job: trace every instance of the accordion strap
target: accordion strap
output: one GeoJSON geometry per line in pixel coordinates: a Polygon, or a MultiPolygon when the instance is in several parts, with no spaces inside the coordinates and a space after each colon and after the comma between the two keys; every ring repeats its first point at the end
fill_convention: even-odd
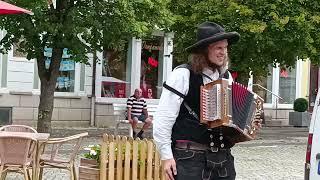
{"type": "MultiPolygon", "coordinates": [[[[184,99],[186,96],[180,92],[170,86],[165,83],[167,82],[165,82],[163,83],[163,87],[164,87],[175,94],[184,99]]],[[[190,107],[185,101],[183,101],[183,105],[185,106],[191,116],[192,115],[195,119],[199,120],[199,117],[198,116],[190,107]]]]}

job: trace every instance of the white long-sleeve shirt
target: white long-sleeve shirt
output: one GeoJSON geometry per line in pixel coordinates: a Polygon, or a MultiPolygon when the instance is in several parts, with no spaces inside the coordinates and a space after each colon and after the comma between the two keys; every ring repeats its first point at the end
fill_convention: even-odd
{"type": "MultiPolygon", "coordinates": [[[[170,91],[165,88],[163,88],[156,114],[155,113],[153,124],[153,137],[160,154],[162,160],[172,159],[173,157],[171,146],[171,139],[172,129],[177,117],[179,113],[180,107],[184,99],[174,93],[170,91]]],[[[189,89],[189,85],[190,71],[185,68],[178,68],[173,70],[166,82],[167,85],[175,89],[181,93],[187,96],[189,89]]],[[[219,74],[217,70],[213,72],[212,70],[208,69],[204,69],[203,73],[211,78],[210,80],[207,76],[203,76],[203,83],[207,84],[215,80],[219,79],[219,74]]],[[[229,81],[232,82],[231,76],[229,73],[229,81]]]]}

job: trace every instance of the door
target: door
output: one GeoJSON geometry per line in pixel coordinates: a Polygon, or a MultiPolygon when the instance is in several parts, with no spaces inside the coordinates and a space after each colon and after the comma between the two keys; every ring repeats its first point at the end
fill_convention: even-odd
{"type": "Polygon", "coordinates": [[[318,89],[318,85],[319,77],[318,79],[319,73],[319,68],[316,66],[311,65],[310,69],[310,73],[309,92],[309,112],[312,112],[315,102],[318,89]]]}

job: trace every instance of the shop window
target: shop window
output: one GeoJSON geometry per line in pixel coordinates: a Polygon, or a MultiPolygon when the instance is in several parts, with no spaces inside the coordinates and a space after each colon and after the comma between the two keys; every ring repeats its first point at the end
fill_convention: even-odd
{"type": "Polygon", "coordinates": [[[162,62],[163,56],[163,37],[155,37],[155,38],[147,40],[142,41],[141,62],[140,88],[142,89],[143,98],[147,98],[152,99],[159,98],[160,96],[161,88],[160,90],[158,84],[162,84],[161,80],[159,77],[160,63],[162,62]]]}
{"type": "Polygon", "coordinates": [[[131,95],[130,94],[130,69],[128,65],[127,67],[128,62],[127,55],[128,44],[126,43],[122,48],[118,49],[105,49],[103,55],[102,69],[101,92],[101,97],[118,98],[126,98],[131,95]]]}
{"type": "Polygon", "coordinates": [[[294,101],[296,97],[296,71],[294,68],[290,69],[280,68],[279,87],[279,96],[283,98],[283,101],[279,102],[282,104],[293,104],[294,101]]]}
{"type": "MultiPolygon", "coordinates": [[[[62,59],[60,64],[59,75],[57,79],[55,92],[74,92],[75,68],[75,62],[71,59],[71,55],[69,54],[67,48],[64,48],[63,51],[62,59]]],[[[50,64],[52,55],[52,48],[45,48],[45,50],[44,55],[46,59],[45,62],[46,69],[49,69],[50,64]]]]}

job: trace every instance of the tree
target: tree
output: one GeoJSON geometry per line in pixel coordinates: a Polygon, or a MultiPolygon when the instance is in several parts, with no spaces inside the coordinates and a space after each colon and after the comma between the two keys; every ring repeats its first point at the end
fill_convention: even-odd
{"type": "Polygon", "coordinates": [[[171,11],[175,12],[176,23],[172,27],[175,33],[175,37],[180,37],[175,39],[176,45],[174,51],[178,62],[186,61],[187,58],[184,52],[184,48],[192,44],[195,40],[195,27],[200,23],[204,21],[212,21],[223,25],[227,31],[236,31],[241,34],[241,38],[240,42],[232,46],[230,51],[231,69],[241,72],[247,76],[250,70],[255,75],[266,75],[268,70],[267,66],[271,64],[275,65],[277,63],[284,67],[292,67],[295,63],[296,57],[303,58],[309,57],[313,63],[319,63],[320,42],[319,33],[320,14],[317,9],[319,9],[320,3],[316,1],[306,0],[245,0],[208,0],[204,1],[188,0],[184,1],[180,0],[172,0],[170,7],[171,11]]]}
{"type": "Polygon", "coordinates": [[[110,1],[90,0],[56,0],[55,2],[42,0],[36,0],[32,1],[24,0],[11,0],[10,2],[17,5],[31,10],[34,14],[33,16],[24,15],[8,16],[0,16],[0,28],[6,30],[6,35],[0,42],[2,52],[7,52],[15,43],[19,43],[18,51],[27,54],[27,59],[35,59],[37,63],[40,81],[41,81],[39,111],[37,128],[39,132],[50,132],[54,98],[54,93],[64,47],[68,49],[68,53],[72,55],[72,59],[76,62],[89,64],[87,55],[97,50],[101,51],[103,45],[112,48],[117,48],[123,42],[134,36],[139,37],[143,37],[147,35],[156,28],[162,28],[164,24],[171,23],[170,14],[166,9],[167,0],[156,0],[152,1],[146,0],[133,1],[127,0],[110,1]],[[44,51],[46,47],[52,48],[52,56],[50,66],[46,70],[45,63],[44,51]]]}

